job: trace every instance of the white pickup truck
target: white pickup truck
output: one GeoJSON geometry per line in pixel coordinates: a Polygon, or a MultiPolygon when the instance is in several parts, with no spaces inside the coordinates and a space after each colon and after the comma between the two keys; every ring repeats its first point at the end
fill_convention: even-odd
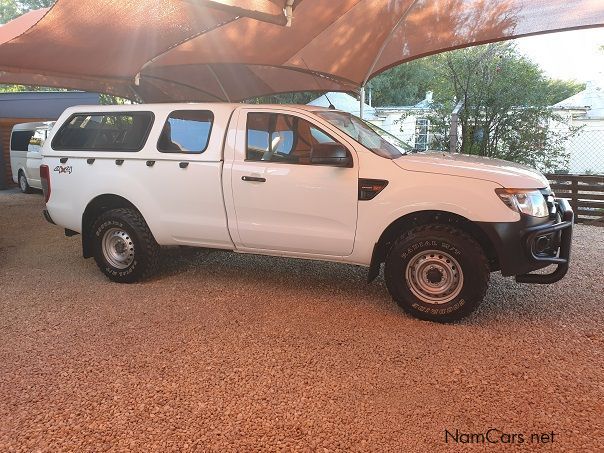
{"type": "Polygon", "coordinates": [[[491,271],[497,271],[527,283],[552,283],[561,279],[568,269],[574,213],[565,199],[555,199],[547,181],[541,173],[509,162],[442,153],[413,153],[402,143],[373,126],[341,111],[304,106],[222,104],[177,104],[73,107],[62,114],[44,146],[41,173],[46,202],[45,219],[65,228],[66,236],[81,234],[84,257],[94,257],[101,271],[114,282],[134,282],[148,277],[156,270],[161,245],[178,245],[224,249],[239,252],[333,261],[368,267],[368,281],[374,280],[385,262],[385,282],[394,300],[405,310],[420,318],[443,322],[459,319],[473,311],[485,296],[491,271]],[[557,266],[550,274],[531,272],[551,265],[557,266]]]}

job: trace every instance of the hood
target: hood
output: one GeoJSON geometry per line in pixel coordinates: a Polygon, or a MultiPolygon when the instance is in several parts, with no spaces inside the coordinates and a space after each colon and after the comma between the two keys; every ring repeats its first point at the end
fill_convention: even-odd
{"type": "Polygon", "coordinates": [[[456,176],[490,181],[507,188],[523,188],[530,189],[544,188],[549,186],[547,179],[538,171],[527,166],[503,160],[476,156],[471,156],[453,153],[431,152],[408,154],[394,160],[395,164],[404,170],[456,176]]]}

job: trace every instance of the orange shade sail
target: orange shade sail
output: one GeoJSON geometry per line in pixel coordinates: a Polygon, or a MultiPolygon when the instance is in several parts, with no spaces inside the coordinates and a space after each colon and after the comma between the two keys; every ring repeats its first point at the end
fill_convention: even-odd
{"type": "Polygon", "coordinates": [[[16,83],[97,91],[150,102],[185,101],[238,101],[257,96],[293,91],[355,91],[374,76],[392,66],[430,54],[481,43],[499,41],[527,35],[604,25],[604,0],[240,0],[59,0],[52,8],[30,13],[0,28],[0,83],[16,83]]]}

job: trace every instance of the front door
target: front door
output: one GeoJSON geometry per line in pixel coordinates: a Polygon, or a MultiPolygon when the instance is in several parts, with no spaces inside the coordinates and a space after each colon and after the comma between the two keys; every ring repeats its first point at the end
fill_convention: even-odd
{"type": "Polygon", "coordinates": [[[339,142],[334,134],[325,132],[310,115],[304,117],[285,112],[254,110],[242,110],[239,118],[238,131],[246,131],[237,135],[231,177],[234,210],[236,214],[237,234],[235,238],[238,248],[306,254],[336,256],[346,256],[352,253],[356,231],[358,192],[358,164],[354,150],[349,146],[354,163],[352,168],[312,164],[310,159],[313,146],[319,143],[339,142]]]}

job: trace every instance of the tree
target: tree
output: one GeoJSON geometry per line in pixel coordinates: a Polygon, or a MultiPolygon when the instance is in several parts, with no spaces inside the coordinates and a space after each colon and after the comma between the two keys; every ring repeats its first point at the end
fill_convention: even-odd
{"type": "Polygon", "coordinates": [[[272,95],[259,97],[247,100],[246,102],[254,104],[306,104],[316,98],[325,93],[324,91],[305,91],[303,92],[296,92],[272,95]]]}
{"type": "Polygon", "coordinates": [[[3,24],[29,11],[42,8],[48,7],[55,3],[55,0],[0,0],[0,24],[3,24]]]}
{"type": "Polygon", "coordinates": [[[13,19],[21,14],[19,6],[17,2],[13,0],[0,0],[0,24],[3,24],[13,19]]]}
{"type": "Polygon", "coordinates": [[[430,58],[424,58],[400,65],[386,71],[372,79],[370,85],[372,90],[373,104],[376,106],[397,106],[412,105],[424,99],[425,93],[433,89],[434,69],[434,59],[430,58]]]}
{"type": "MultiPolygon", "coordinates": [[[[546,171],[565,167],[567,158],[564,151],[564,142],[568,137],[568,133],[563,133],[558,129],[554,130],[549,126],[556,121],[561,122],[562,118],[555,114],[550,106],[580,91],[584,86],[571,82],[551,80],[545,76],[539,66],[519,54],[512,43],[497,43],[449,52],[430,57],[434,73],[432,81],[435,94],[435,112],[433,116],[433,129],[442,139],[440,146],[448,148],[448,117],[457,101],[462,101],[464,107],[460,114],[461,136],[460,152],[476,155],[501,158],[531,165],[546,171]]],[[[570,134],[576,131],[568,129],[570,134]]]]}

